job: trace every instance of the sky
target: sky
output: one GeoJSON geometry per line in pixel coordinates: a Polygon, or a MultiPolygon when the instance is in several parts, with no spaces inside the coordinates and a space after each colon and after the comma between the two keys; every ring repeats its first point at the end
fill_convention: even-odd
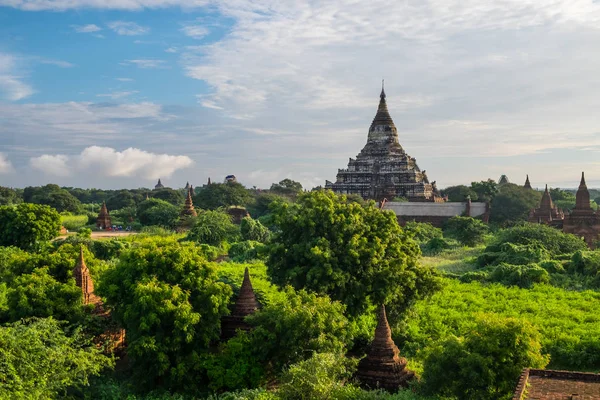
{"type": "Polygon", "coordinates": [[[385,79],[388,107],[398,129],[401,144],[439,188],[507,175],[513,183],[523,183],[528,173],[533,187],[577,187],[582,170],[590,187],[600,187],[600,1],[585,0],[135,0],[0,0],[0,186],[20,187],[53,183],[63,186],[110,188],[152,187],[159,177],[166,186],[202,185],[209,178],[219,182],[232,173],[246,186],[266,187],[288,177],[310,188],[331,180],[365,144],[369,126],[378,106],[381,79],[385,79]]]}

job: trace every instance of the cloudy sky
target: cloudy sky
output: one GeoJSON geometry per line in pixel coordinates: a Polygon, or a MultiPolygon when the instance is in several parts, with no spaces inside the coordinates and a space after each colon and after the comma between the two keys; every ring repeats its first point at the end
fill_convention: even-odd
{"type": "Polygon", "coordinates": [[[310,187],[335,179],[336,172],[361,150],[377,106],[381,79],[385,77],[388,105],[405,149],[440,187],[507,175],[512,182],[522,183],[528,173],[534,186],[575,187],[583,169],[590,186],[600,186],[600,2],[589,0],[303,0],[0,0],[0,185],[21,187],[51,182],[69,186],[113,188],[151,186],[159,176],[170,187],[204,183],[209,176],[216,182],[233,173],[247,186],[265,187],[284,178],[295,179],[310,187]]]}

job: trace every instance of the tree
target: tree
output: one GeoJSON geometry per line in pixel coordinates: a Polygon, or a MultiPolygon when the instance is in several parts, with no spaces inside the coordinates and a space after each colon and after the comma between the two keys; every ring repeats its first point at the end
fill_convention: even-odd
{"type": "Polygon", "coordinates": [[[470,197],[472,201],[477,201],[478,197],[477,193],[472,189],[464,185],[454,186],[448,187],[442,191],[445,196],[448,196],[448,201],[453,202],[462,202],[466,201],[467,196],[471,196],[470,197]]]}
{"type": "Polygon", "coordinates": [[[296,204],[278,204],[275,210],[276,222],[280,230],[273,238],[267,265],[269,275],[275,283],[282,285],[289,284],[298,289],[304,288],[318,293],[327,294],[332,298],[345,304],[350,315],[357,316],[371,305],[382,304],[390,305],[391,313],[403,311],[415,301],[433,292],[439,285],[433,269],[417,264],[420,251],[416,243],[401,230],[393,213],[380,211],[372,201],[365,206],[347,201],[346,196],[339,196],[330,191],[315,191],[299,195],[296,204]]]}
{"type": "Polygon", "coordinates": [[[492,179],[488,179],[487,181],[473,182],[471,184],[471,189],[477,193],[478,200],[484,202],[491,202],[498,193],[499,189],[498,184],[492,179]]]}
{"type": "Polygon", "coordinates": [[[524,368],[543,368],[548,362],[548,358],[541,354],[540,334],[527,322],[511,318],[503,318],[487,316],[479,321],[473,329],[463,338],[453,337],[432,349],[425,361],[423,377],[426,391],[444,396],[454,396],[461,398],[488,400],[510,399],[516,381],[524,368]]]}
{"type": "Polygon", "coordinates": [[[33,319],[17,322],[0,328],[0,375],[2,379],[0,386],[0,398],[9,399],[49,399],[64,398],[67,390],[87,385],[91,376],[99,375],[103,369],[113,366],[114,362],[102,354],[98,348],[88,341],[79,332],[66,336],[59,322],[51,318],[46,319],[33,319]]]}
{"type": "Polygon", "coordinates": [[[183,204],[185,199],[183,195],[180,191],[169,188],[165,188],[153,191],[152,192],[152,198],[159,199],[163,200],[175,206],[179,206],[183,204]]]}
{"type": "Polygon", "coordinates": [[[448,236],[457,240],[462,244],[466,246],[475,246],[484,242],[485,235],[489,233],[489,227],[480,220],[470,217],[455,216],[449,219],[445,224],[444,233],[448,236]]]}
{"type": "Polygon", "coordinates": [[[242,184],[235,182],[222,183],[224,184],[214,183],[204,186],[198,190],[198,194],[193,199],[194,204],[203,209],[213,210],[221,207],[236,206],[247,206],[253,202],[253,196],[242,184]]]}
{"type": "Polygon", "coordinates": [[[179,219],[179,208],[163,200],[151,198],[140,203],[138,210],[138,217],[141,224],[148,226],[155,225],[170,229],[175,227],[179,219]]]}
{"type": "Polygon", "coordinates": [[[248,207],[248,211],[252,217],[256,219],[260,217],[268,214],[271,212],[270,209],[271,204],[277,201],[291,202],[289,201],[291,200],[287,198],[274,193],[259,193],[254,202],[248,207]]]}
{"type": "Polygon", "coordinates": [[[539,206],[541,198],[541,193],[533,190],[527,189],[517,185],[508,183],[500,186],[499,193],[496,195],[491,204],[490,221],[502,224],[513,224],[520,221],[526,221],[528,217],[530,210],[539,206]]]}
{"type": "Polygon", "coordinates": [[[15,246],[24,249],[32,249],[36,244],[53,239],[58,234],[60,227],[60,216],[57,211],[48,206],[26,203],[22,203],[15,206],[0,206],[0,246],[15,246]]]}
{"type": "Polygon", "coordinates": [[[188,231],[187,239],[197,242],[217,246],[221,245],[225,240],[237,238],[235,237],[239,235],[239,228],[233,223],[230,215],[222,211],[215,210],[215,211],[208,210],[200,213],[195,220],[194,224],[189,232],[188,231]]]}
{"type": "Polygon", "coordinates": [[[125,208],[135,208],[136,204],[135,196],[131,192],[127,190],[120,190],[109,197],[106,201],[107,208],[110,210],[119,210],[125,208]]]}
{"type": "Polygon", "coordinates": [[[261,222],[250,217],[246,217],[242,219],[240,226],[241,235],[243,240],[247,240],[256,241],[263,243],[267,242],[270,236],[270,232],[268,228],[264,226],[261,222]]]}
{"type": "Polygon", "coordinates": [[[12,205],[17,204],[22,202],[22,195],[20,190],[0,186],[0,205],[12,205]]]}
{"type": "Polygon", "coordinates": [[[168,388],[182,390],[197,389],[197,374],[200,367],[198,362],[201,353],[208,349],[210,342],[219,338],[220,318],[228,312],[227,306],[232,292],[229,286],[219,281],[214,265],[206,261],[200,254],[197,246],[189,242],[179,242],[174,238],[148,238],[135,247],[123,252],[116,267],[105,272],[98,288],[98,293],[106,298],[106,305],[111,308],[113,317],[127,332],[128,354],[133,364],[135,377],[144,388],[162,385],[168,388]]]}
{"type": "Polygon", "coordinates": [[[276,194],[289,197],[294,197],[301,193],[303,189],[302,185],[300,183],[287,178],[276,184],[275,183],[271,185],[270,191],[276,194]]]}

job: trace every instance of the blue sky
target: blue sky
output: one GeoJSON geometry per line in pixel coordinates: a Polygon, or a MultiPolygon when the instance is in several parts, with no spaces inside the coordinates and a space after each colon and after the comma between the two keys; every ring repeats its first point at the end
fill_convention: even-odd
{"type": "Polygon", "coordinates": [[[202,184],[209,176],[216,181],[231,173],[248,186],[264,187],[288,177],[310,187],[335,179],[336,172],[361,150],[376,109],[381,78],[385,78],[388,105],[405,149],[440,187],[507,175],[519,184],[528,172],[534,186],[576,187],[582,169],[591,186],[600,186],[600,73],[600,4],[589,0],[455,0],[409,1],[377,0],[362,3],[351,0],[312,1],[240,0],[0,0],[0,185],[23,186],[52,182],[70,186],[117,188],[151,186],[159,176],[166,185],[202,184]]]}

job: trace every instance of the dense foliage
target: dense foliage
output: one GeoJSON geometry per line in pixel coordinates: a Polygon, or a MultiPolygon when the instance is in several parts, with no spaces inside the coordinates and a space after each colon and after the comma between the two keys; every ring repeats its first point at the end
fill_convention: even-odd
{"type": "Polygon", "coordinates": [[[22,203],[15,206],[0,206],[0,246],[15,246],[24,249],[31,249],[42,242],[51,240],[58,234],[60,227],[60,216],[56,211],[48,206],[26,203],[22,203]]]}
{"type": "Polygon", "coordinates": [[[489,232],[489,227],[480,220],[470,217],[455,216],[449,219],[446,223],[444,229],[445,235],[455,239],[465,246],[475,246],[484,242],[485,235],[489,232]]]}
{"type": "Polygon", "coordinates": [[[178,224],[180,209],[176,206],[166,201],[160,199],[150,198],[150,199],[143,201],[138,207],[137,211],[140,222],[144,225],[154,225],[166,228],[173,228],[178,224]]]}
{"type": "Polygon", "coordinates": [[[348,202],[344,196],[339,196],[330,191],[315,191],[299,195],[296,204],[279,204],[274,211],[280,232],[274,235],[267,265],[269,273],[275,283],[282,285],[290,284],[297,289],[305,288],[318,293],[328,294],[332,299],[341,301],[346,305],[349,314],[356,316],[375,304],[388,304],[392,315],[402,311],[418,298],[422,298],[435,291],[437,284],[434,271],[418,264],[420,251],[416,243],[402,232],[392,212],[382,212],[371,203],[365,206],[348,202]]]}
{"type": "Polygon", "coordinates": [[[251,193],[242,185],[236,182],[229,182],[225,183],[213,183],[197,189],[197,193],[193,200],[195,205],[203,209],[214,210],[221,207],[236,206],[246,206],[252,203],[253,197],[251,193]]]}
{"type": "Polygon", "coordinates": [[[147,388],[157,385],[180,389],[196,388],[200,354],[207,349],[211,342],[219,337],[220,317],[226,313],[231,290],[229,286],[217,281],[216,269],[200,255],[196,246],[187,242],[181,243],[169,238],[143,241],[136,246],[124,252],[115,268],[107,271],[97,291],[106,298],[106,303],[112,310],[113,317],[126,329],[128,341],[128,353],[140,386],[147,388]]]}
{"type": "Polygon", "coordinates": [[[200,243],[210,244],[208,245],[218,246],[228,239],[235,239],[239,234],[239,228],[233,223],[230,215],[225,212],[218,210],[208,210],[200,213],[194,223],[190,231],[188,232],[187,239],[200,243]]]}
{"type": "Polygon", "coordinates": [[[491,204],[490,221],[505,225],[509,225],[521,221],[526,221],[528,217],[530,210],[539,206],[541,198],[541,193],[515,184],[508,183],[500,186],[498,194],[494,197],[491,204]]]}

